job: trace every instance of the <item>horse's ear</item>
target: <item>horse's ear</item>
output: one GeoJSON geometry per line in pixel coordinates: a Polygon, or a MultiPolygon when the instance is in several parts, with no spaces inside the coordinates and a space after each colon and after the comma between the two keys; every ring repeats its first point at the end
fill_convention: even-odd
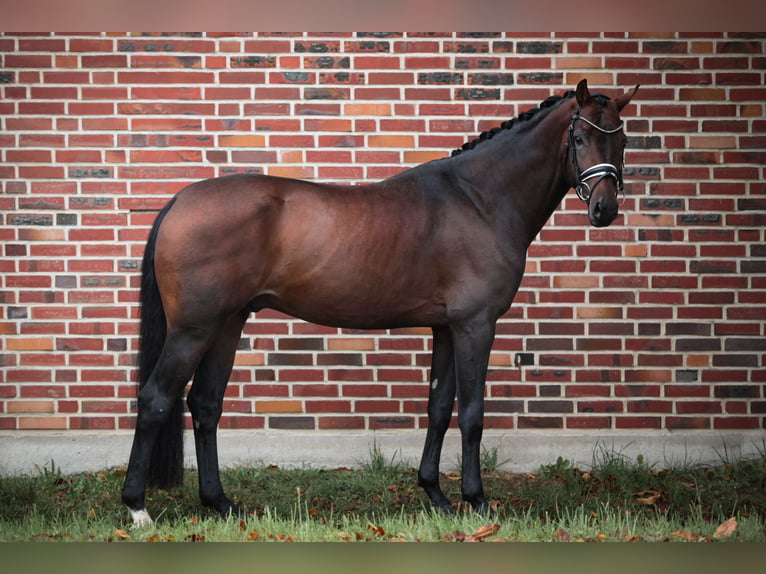
{"type": "Polygon", "coordinates": [[[624,107],[628,104],[635,95],[640,85],[636,85],[636,87],[632,91],[630,90],[626,92],[622,95],[614,99],[618,112],[621,112],[624,107]]]}
{"type": "Polygon", "coordinates": [[[586,103],[591,99],[591,95],[588,88],[587,83],[587,79],[583,78],[578,84],[576,88],[576,97],[579,107],[585,107],[586,103]]]}

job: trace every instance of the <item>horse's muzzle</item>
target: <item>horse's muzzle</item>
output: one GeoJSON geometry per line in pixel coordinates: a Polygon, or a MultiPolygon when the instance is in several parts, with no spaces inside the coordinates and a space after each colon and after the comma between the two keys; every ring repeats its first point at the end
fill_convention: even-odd
{"type": "Polygon", "coordinates": [[[590,223],[595,227],[605,227],[611,224],[618,215],[619,207],[615,196],[607,191],[591,198],[588,211],[590,223]]]}

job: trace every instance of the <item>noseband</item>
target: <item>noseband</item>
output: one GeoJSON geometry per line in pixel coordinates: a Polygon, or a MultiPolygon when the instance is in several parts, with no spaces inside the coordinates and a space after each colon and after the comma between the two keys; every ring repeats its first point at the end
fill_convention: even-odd
{"type": "Polygon", "coordinates": [[[581,171],[578,162],[574,139],[574,124],[576,120],[581,120],[604,134],[615,134],[623,129],[624,121],[614,129],[607,129],[600,126],[581,115],[579,106],[571,118],[568,131],[568,140],[567,147],[571,151],[572,161],[576,176],[575,190],[579,198],[585,203],[589,203],[593,189],[606,177],[613,177],[620,192],[624,190],[622,170],[610,163],[600,163],[581,171]],[[594,184],[589,184],[587,180],[598,177],[594,184]]]}

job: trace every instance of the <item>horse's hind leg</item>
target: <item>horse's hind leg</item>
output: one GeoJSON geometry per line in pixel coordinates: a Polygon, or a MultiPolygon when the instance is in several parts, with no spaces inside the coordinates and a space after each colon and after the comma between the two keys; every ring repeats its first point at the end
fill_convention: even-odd
{"type": "Polygon", "coordinates": [[[187,402],[193,418],[194,435],[199,474],[199,492],[202,503],[215,508],[221,515],[236,514],[240,511],[225,495],[220,479],[217,446],[217,428],[222,412],[223,397],[233,365],[236,352],[242,329],[249,313],[245,310],[229,319],[219,337],[205,354],[196,371],[193,383],[187,398],[187,402]]]}
{"type": "Polygon", "coordinates": [[[418,483],[425,491],[435,508],[440,511],[450,513],[454,511],[450,502],[443,493],[439,484],[439,465],[444,436],[449,426],[454,406],[456,389],[454,357],[451,334],[447,328],[435,328],[428,408],[428,430],[418,475],[418,483]]]}
{"type": "Polygon", "coordinates": [[[169,332],[158,361],[147,382],[140,391],[138,399],[138,411],[135,434],[122,494],[123,501],[129,508],[136,526],[151,524],[151,519],[145,509],[145,490],[150,468],[152,452],[160,430],[171,414],[172,408],[181,395],[194,370],[205,351],[208,343],[206,339],[191,331],[175,331],[169,332]]]}

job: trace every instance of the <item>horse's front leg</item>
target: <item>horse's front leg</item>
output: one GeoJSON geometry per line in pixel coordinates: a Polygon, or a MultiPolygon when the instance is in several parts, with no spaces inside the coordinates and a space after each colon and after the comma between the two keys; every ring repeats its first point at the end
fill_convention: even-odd
{"type": "Polygon", "coordinates": [[[448,328],[434,328],[434,337],[428,408],[428,429],[418,475],[418,483],[425,491],[435,508],[441,512],[450,513],[454,512],[452,505],[443,493],[439,484],[439,465],[444,436],[450,424],[455,398],[455,366],[451,335],[448,328]]]}
{"type": "Polygon", "coordinates": [[[462,498],[473,506],[480,513],[489,513],[489,504],[484,494],[480,472],[480,449],[483,430],[484,406],[484,394],[489,358],[495,332],[495,322],[484,319],[476,319],[451,326],[455,356],[458,404],[458,421],[462,437],[462,498]]]}

